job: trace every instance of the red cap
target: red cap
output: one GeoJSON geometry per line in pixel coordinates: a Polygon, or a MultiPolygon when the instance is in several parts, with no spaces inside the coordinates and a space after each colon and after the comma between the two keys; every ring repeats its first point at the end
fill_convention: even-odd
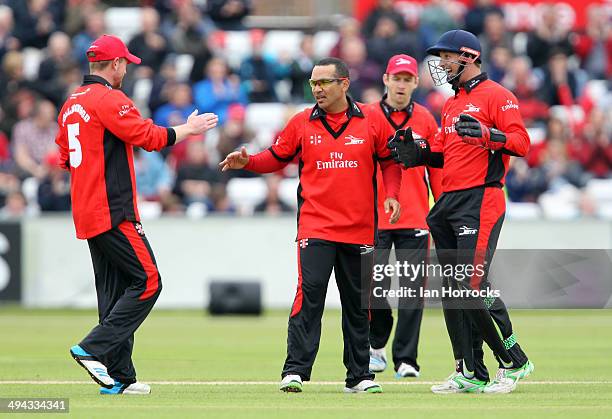
{"type": "Polygon", "coordinates": [[[127,47],[120,38],[112,35],[107,35],[105,34],[96,39],[89,48],[86,53],[88,61],[92,62],[112,60],[116,58],[125,58],[130,62],[136,64],[141,64],[141,59],[130,53],[127,47]]]}
{"type": "Polygon", "coordinates": [[[396,74],[402,72],[406,72],[418,77],[418,65],[416,59],[408,55],[402,54],[391,57],[388,63],[386,71],[387,74],[396,74]]]}

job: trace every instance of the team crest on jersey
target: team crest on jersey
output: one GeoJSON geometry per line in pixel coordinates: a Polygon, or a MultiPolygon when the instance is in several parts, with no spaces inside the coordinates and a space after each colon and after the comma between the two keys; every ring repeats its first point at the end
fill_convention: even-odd
{"type": "Polygon", "coordinates": [[[349,135],[344,138],[349,141],[344,143],[346,144],[344,145],[351,145],[362,144],[366,141],[364,139],[358,138],[351,135],[349,135]]]}
{"type": "Polygon", "coordinates": [[[310,135],[309,140],[310,138],[310,144],[315,144],[313,145],[320,144],[321,144],[322,140],[322,136],[318,134],[313,134],[315,135],[310,135]]]}
{"type": "Polygon", "coordinates": [[[305,248],[308,246],[308,238],[304,239],[299,240],[299,244],[300,248],[304,249],[305,248]]]}
{"type": "Polygon", "coordinates": [[[469,102],[466,106],[466,108],[461,112],[466,112],[464,113],[471,112],[480,112],[480,108],[470,103],[469,102]]]}
{"type": "Polygon", "coordinates": [[[141,224],[137,222],[138,223],[134,223],[134,227],[135,227],[137,233],[141,236],[145,236],[145,233],[143,228],[141,224]]]}

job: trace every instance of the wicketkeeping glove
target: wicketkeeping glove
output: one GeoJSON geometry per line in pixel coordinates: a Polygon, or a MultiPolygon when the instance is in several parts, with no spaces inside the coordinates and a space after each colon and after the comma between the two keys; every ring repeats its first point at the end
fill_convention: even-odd
{"type": "Polygon", "coordinates": [[[480,123],[478,120],[470,115],[464,114],[460,114],[459,119],[455,124],[455,129],[458,135],[462,137],[462,141],[469,144],[482,147],[486,149],[495,150],[501,150],[505,145],[506,141],[506,137],[504,133],[494,128],[489,128],[480,123]]]}
{"type": "Polygon", "coordinates": [[[391,155],[395,161],[403,165],[407,168],[415,167],[424,165],[428,162],[431,152],[429,144],[425,139],[413,139],[412,130],[409,126],[409,128],[396,131],[395,135],[388,141],[388,147],[391,151],[391,155]]]}

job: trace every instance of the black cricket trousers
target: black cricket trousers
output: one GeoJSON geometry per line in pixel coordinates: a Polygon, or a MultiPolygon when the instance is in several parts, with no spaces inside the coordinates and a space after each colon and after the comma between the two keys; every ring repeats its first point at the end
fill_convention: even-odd
{"type": "Polygon", "coordinates": [[[352,387],[365,379],[373,379],[374,375],[369,372],[369,327],[368,308],[362,308],[362,284],[371,282],[374,247],[343,243],[317,239],[302,239],[297,242],[298,258],[298,286],[288,323],[287,355],[281,376],[297,374],[305,381],[310,380],[312,369],[319,346],[321,331],[321,324],[328,284],[332,269],[334,270],[342,307],[342,326],[344,345],[343,361],[347,370],[346,381],[347,387],[352,387]]]}
{"type": "MultiPolygon", "coordinates": [[[[420,368],[417,362],[419,336],[423,313],[423,299],[419,297],[411,298],[407,297],[399,299],[396,329],[392,346],[392,356],[396,372],[401,363],[407,363],[419,370],[420,368]]],[[[425,263],[428,255],[429,239],[429,231],[420,229],[399,229],[395,230],[379,230],[374,261],[376,265],[388,265],[391,248],[395,246],[396,261],[416,265],[425,263]]],[[[386,299],[380,299],[380,303],[386,303],[387,308],[373,307],[370,313],[370,343],[372,348],[379,349],[386,346],[393,327],[393,315],[386,299]]],[[[416,291],[416,296],[420,295],[419,290],[425,286],[425,276],[420,274],[412,281],[407,278],[400,278],[400,287],[408,287],[416,291]]],[[[391,278],[385,276],[381,284],[384,289],[390,289],[391,278]]]]}
{"type": "MultiPolygon", "coordinates": [[[[449,287],[486,290],[490,285],[488,278],[488,270],[496,248],[505,213],[505,198],[501,185],[497,185],[443,193],[428,215],[427,220],[439,260],[441,264],[484,266],[484,275],[474,275],[467,281],[458,281],[454,278],[445,278],[445,285],[449,287]]],[[[483,360],[482,344],[484,339],[494,353],[501,367],[508,366],[520,367],[527,361],[527,357],[516,340],[507,309],[501,298],[488,299],[474,298],[447,298],[442,300],[445,319],[455,358],[459,369],[466,369],[478,379],[488,381],[489,375],[483,360]]]]}
{"type": "Polygon", "coordinates": [[[116,227],[88,240],[94,271],[98,303],[99,323],[79,344],[83,349],[98,358],[107,368],[110,376],[117,381],[128,384],[136,382],[136,371],[131,358],[134,342],[134,333],[143,322],[153,307],[161,291],[162,286],[154,255],[140,223],[128,221],[124,221],[116,227]]]}

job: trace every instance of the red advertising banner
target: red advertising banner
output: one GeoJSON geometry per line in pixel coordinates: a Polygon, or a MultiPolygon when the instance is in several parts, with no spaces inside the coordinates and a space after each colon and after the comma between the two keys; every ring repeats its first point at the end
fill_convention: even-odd
{"type": "MultiPolygon", "coordinates": [[[[510,30],[517,31],[526,31],[531,30],[537,26],[541,18],[541,12],[543,8],[552,3],[535,0],[497,0],[496,4],[500,5],[504,11],[507,25],[510,30]]],[[[575,30],[583,28],[586,22],[589,8],[594,5],[599,6],[604,6],[603,12],[612,18],[612,1],[592,0],[561,0],[554,3],[558,10],[559,16],[559,25],[575,30]]],[[[404,15],[408,23],[414,25],[418,23],[418,18],[422,9],[426,7],[429,1],[423,0],[395,0],[395,8],[404,15]]],[[[355,16],[362,21],[376,5],[378,0],[356,0],[355,5],[355,16]]],[[[464,15],[473,1],[469,0],[452,0],[447,3],[451,14],[460,18],[464,15]]]]}

